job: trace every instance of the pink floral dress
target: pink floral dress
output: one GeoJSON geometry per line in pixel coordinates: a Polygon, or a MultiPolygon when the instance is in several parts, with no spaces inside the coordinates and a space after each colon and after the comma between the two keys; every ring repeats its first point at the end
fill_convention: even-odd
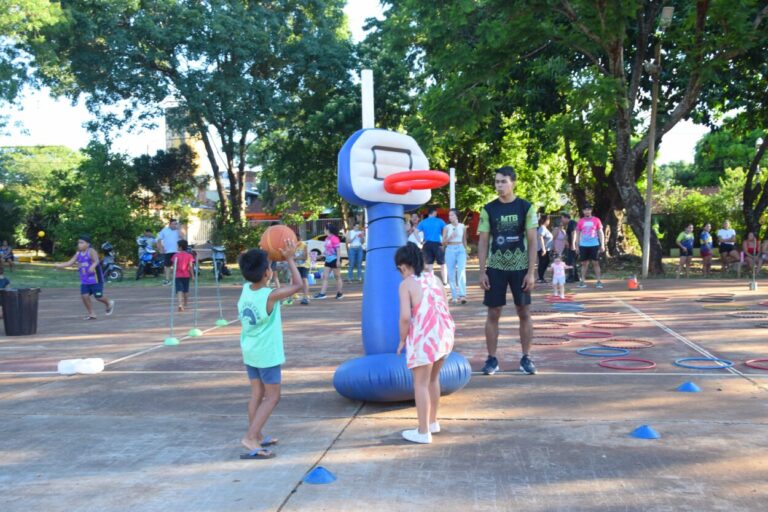
{"type": "Polygon", "coordinates": [[[442,286],[432,273],[422,272],[421,276],[412,276],[421,285],[422,299],[420,303],[412,309],[410,326],[408,335],[406,339],[406,349],[407,365],[408,369],[433,363],[451,352],[454,344],[455,325],[447,306],[442,286]]]}

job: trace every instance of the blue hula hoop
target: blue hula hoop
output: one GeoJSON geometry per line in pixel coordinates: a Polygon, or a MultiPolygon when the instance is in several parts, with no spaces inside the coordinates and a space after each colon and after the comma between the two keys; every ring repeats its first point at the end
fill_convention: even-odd
{"type": "Polygon", "coordinates": [[[679,367],[698,370],[711,370],[724,369],[733,366],[733,362],[729,360],[714,358],[703,358],[682,358],[675,360],[673,364],[679,367]],[[685,361],[697,361],[719,363],[723,363],[710,366],[702,366],[686,364],[685,361]]]}
{"type": "Polygon", "coordinates": [[[576,350],[577,354],[584,356],[597,357],[610,357],[621,356],[629,354],[629,350],[624,348],[604,347],[585,347],[576,350]],[[602,353],[593,353],[596,351],[600,351],[602,353]]]}

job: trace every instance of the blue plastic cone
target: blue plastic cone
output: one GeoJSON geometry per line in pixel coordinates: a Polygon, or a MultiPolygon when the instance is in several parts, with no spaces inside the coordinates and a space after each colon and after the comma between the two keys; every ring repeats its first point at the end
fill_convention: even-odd
{"type": "Polygon", "coordinates": [[[164,340],[164,345],[169,346],[174,346],[179,345],[180,342],[179,342],[178,338],[174,337],[169,337],[164,340]]]}
{"type": "Polygon", "coordinates": [[[660,434],[648,425],[642,425],[635,429],[630,435],[633,437],[641,439],[658,439],[661,437],[660,434]]]}
{"type": "Polygon", "coordinates": [[[337,477],[328,470],[321,466],[317,466],[306,475],[303,481],[308,484],[326,484],[331,483],[337,480],[337,477]]]}
{"type": "Polygon", "coordinates": [[[193,328],[188,332],[188,336],[191,337],[199,337],[203,335],[203,333],[201,329],[197,328],[193,328]]]}
{"type": "Polygon", "coordinates": [[[224,318],[220,318],[216,320],[215,325],[219,327],[227,326],[229,322],[225,319],[224,318]]]}
{"type": "Polygon", "coordinates": [[[681,392],[685,392],[694,393],[701,392],[701,388],[693,382],[687,381],[676,388],[676,391],[681,392]]]}

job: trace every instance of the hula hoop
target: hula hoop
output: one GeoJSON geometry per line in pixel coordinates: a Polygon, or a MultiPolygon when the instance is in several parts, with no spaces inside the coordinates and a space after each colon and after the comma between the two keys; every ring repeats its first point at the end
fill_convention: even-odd
{"type": "Polygon", "coordinates": [[[727,311],[744,310],[748,309],[747,305],[731,303],[722,303],[718,304],[707,304],[701,307],[706,309],[713,310],[727,311]]]}
{"type": "Polygon", "coordinates": [[[632,324],[628,322],[597,321],[590,321],[585,324],[585,326],[598,328],[599,329],[621,329],[628,328],[632,326],[632,324]]]}
{"type": "Polygon", "coordinates": [[[570,326],[568,324],[555,322],[548,324],[534,324],[533,327],[534,331],[539,330],[556,330],[565,328],[570,326]]]}
{"type": "Polygon", "coordinates": [[[585,347],[576,350],[576,353],[583,356],[594,357],[602,357],[621,356],[629,354],[629,350],[621,348],[603,347],[585,347]],[[601,351],[604,353],[593,353],[596,351],[601,351]]]}
{"type": "Polygon", "coordinates": [[[559,312],[553,309],[539,308],[531,308],[530,310],[529,308],[529,313],[538,315],[559,313],[559,312]]]}
{"type": "Polygon", "coordinates": [[[674,361],[673,364],[679,367],[698,370],[711,370],[724,369],[733,366],[733,362],[729,360],[714,358],[681,358],[674,361]],[[712,366],[703,366],[686,364],[686,361],[696,361],[720,363],[712,366]]]}
{"type": "Polygon", "coordinates": [[[732,302],[736,299],[732,297],[703,297],[695,300],[698,302],[705,303],[728,303],[732,302]]]}
{"type": "Polygon", "coordinates": [[[612,358],[598,362],[598,365],[604,368],[626,371],[636,371],[652,369],[656,367],[656,363],[650,360],[639,358],[623,358],[612,358]],[[629,366],[617,365],[611,363],[624,361],[645,363],[645,366],[639,366],[633,367],[629,366]]]}
{"type": "Polygon", "coordinates": [[[568,338],[561,336],[533,336],[531,343],[533,345],[562,345],[567,344],[571,342],[568,338]]]}
{"type": "Polygon", "coordinates": [[[704,298],[733,298],[737,295],[733,293],[711,293],[713,294],[708,294],[701,296],[704,298]]]}
{"type": "Polygon", "coordinates": [[[758,305],[763,306],[768,306],[768,300],[765,300],[758,302],[758,305]]]}
{"type": "Polygon", "coordinates": [[[612,311],[584,311],[580,313],[581,315],[588,318],[606,316],[611,316],[620,315],[622,312],[612,311]]]}
{"type": "Polygon", "coordinates": [[[768,328],[768,322],[762,322],[755,324],[755,327],[760,328],[768,328]]]}
{"type": "Polygon", "coordinates": [[[768,362],[768,359],[762,358],[764,359],[752,359],[745,362],[745,365],[751,368],[761,370],[768,371],[768,366],[764,366],[756,363],[759,363],[768,362]]]}
{"type": "Polygon", "coordinates": [[[555,321],[560,324],[567,326],[570,324],[579,323],[583,321],[583,319],[578,317],[569,317],[565,316],[567,317],[557,317],[555,321]]]}
{"type": "Polygon", "coordinates": [[[552,306],[556,311],[561,312],[581,312],[586,308],[582,304],[572,303],[568,303],[560,302],[558,303],[553,303],[552,306]]]}
{"type": "Polygon", "coordinates": [[[572,303],[573,301],[573,296],[569,297],[567,296],[564,298],[549,296],[545,298],[546,302],[553,303],[553,304],[558,303],[572,303]]]}
{"type": "Polygon", "coordinates": [[[598,342],[598,345],[611,348],[638,349],[650,348],[655,345],[653,342],[648,340],[633,338],[613,338],[605,341],[598,342]]]}
{"type": "Polygon", "coordinates": [[[768,318],[768,312],[754,311],[744,311],[740,312],[732,312],[727,315],[735,318],[754,319],[764,319],[768,318]]]}
{"type": "Polygon", "coordinates": [[[575,331],[567,333],[568,337],[579,339],[584,339],[607,338],[613,336],[613,333],[609,331],[575,331]]]}
{"type": "Polygon", "coordinates": [[[649,296],[645,297],[639,297],[632,299],[633,301],[646,302],[666,302],[670,300],[670,298],[668,297],[656,296],[649,296]]]}
{"type": "Polygon", "coordinates": [[[438,188],[448,184],[450,177],[447,173],[433,170],[414,170],[395,173],[388,176],[384,179],[384,187],[387,192],[394,194],[405,194],[414,190],[422,190],[438,188]]]}

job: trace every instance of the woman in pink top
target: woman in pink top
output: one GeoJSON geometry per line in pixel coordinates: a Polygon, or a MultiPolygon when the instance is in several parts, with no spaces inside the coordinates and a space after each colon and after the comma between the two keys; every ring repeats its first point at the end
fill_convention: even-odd
{"type": "Polygon", "coordinates": [[[343,296],[343,284],[340,271],[339,250],[341,243],[338,236],[339,232],[337,227],[333,225],[326,225],[325,230],[326,238],[324,248],[324,269],[322,277],[322,284],[320,292],[313,297],[317,300],[327,298],[326,292],[330,273],[333,272],[336,280],[337,293],[335,298],[340,300],[343,296]]]}
{"type": "Polygon", "coordinates": [[[419,425],[417,429],[403,431],[402,435],[406,440],[417,443],[432,443],[432,434],[440,432],[440,427],[437,421],[437,412],[440,396],[439,374],[446,357],[453,349],[455,325],[449,311],[444,286],[431,272],[425,272],[422,253],[415,244],[410,243],[398,249],[395,255],[395,263],[403,279],[399,288],[400,308],[400,343],[397,350],[398,356],[405,347],[407,365],[413,374],[414,392],[419,425]]]}

